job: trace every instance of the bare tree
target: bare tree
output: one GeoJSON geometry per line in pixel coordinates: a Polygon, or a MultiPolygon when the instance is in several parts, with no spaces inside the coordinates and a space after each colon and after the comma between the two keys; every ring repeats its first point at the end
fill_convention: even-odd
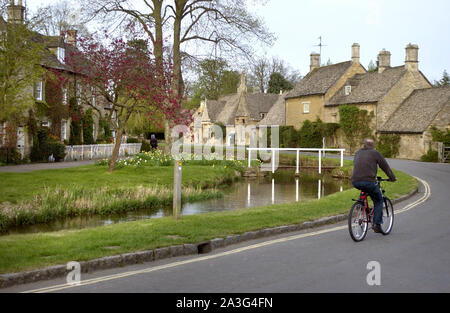
{"type": "Polygon", "coordinates": [[[268,87],[268,83],[272,74],[277,73],[281,74],[287,81],[293,85],[299,82],[301,78],[300,72],[294,69],[290,66],[283,60],[273,57],[271,60],[266,57],[259,57],[250,62],[249,69],[250,67],[250,83],[255,87],[262,93],[266,92],[268,87]]]}
{"type": "Polygon", "coordinates": [[[39,7],[33,17],[37,31],[48,36],[57,36],[69,30],[76,30],[81,36],[85,36],[89,33],[85,25],[85,21],[80,9],[73,6],[73,3],[67,0],[63,0],[54,4],[39,7]]]}
{"type": "MultiPolygon", "coordinates": [[[[163,60],[165,38],[170,38],[166,33],[170,33],[171,48],[169,52],[172,60],[174,76],[172,90],[179,98],[184,97],[184,88],[182,68],[184,59],[196,58],[196,54],[188,54],[189,45],[200,47],[204,50],[213,49],[222,53],[235,54],[239,53],[249,57],[253,52],[252,41],[256,40],[270,45],[275,37],[268,32],[260,19],[246,10],[246,0],[240,0],[143,0],[139,1],[119,0],[85,0],[92,16],[100,15],[107,19],[113,17],[115,22],[130,16],[140,24],[150,37],[153,43],[155,58],[163,60]]],[[[168,120],[165,124],[166,139],[170,140],[168,120]]],[[[170,150],[170,142],[167,143],[166,152],[170,150]]]]}

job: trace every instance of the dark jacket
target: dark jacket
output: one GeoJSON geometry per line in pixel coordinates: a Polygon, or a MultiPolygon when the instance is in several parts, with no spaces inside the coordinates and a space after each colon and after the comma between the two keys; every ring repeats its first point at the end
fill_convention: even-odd
{"type": "Polygon", "coordinates": [[[158,147],[158,142],[156,138],[151,138],[150,143],[150,144],[153,149],[157,149],[158,147]]]}
{"type": "Polygon", "coordinates": [[[354,159],[354,169],[352,178],[352,182],[366,181],[370,182],[374,182],[376,181],[378,166],[384,171],[391,181],[395,181],[396,178],[384,157],[377,150],[373,149],[364,148],[356,152],[354,159]]]}

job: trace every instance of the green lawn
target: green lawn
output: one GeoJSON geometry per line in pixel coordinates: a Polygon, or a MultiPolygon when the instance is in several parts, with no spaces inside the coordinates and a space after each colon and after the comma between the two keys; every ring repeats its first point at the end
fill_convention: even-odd
{"type": "MultiPolygon", "coordinates": [[[[7,201],[12,203],[16,203],[22,200],[29,200],[41,193],[47,188],[64,188],[71,185],[81,186],[90,189],[100,188],[106,186],[112,189],[117,188],[132,188],[138,186],[162,186],[171,187],[173,183],[173,167],[145,167],[135,168],[129,167],[119,169],[110,174],[104,166],[91,165],[87,166],[67,169],[38,171],[27,173],[0,173],[0,203],[7,201]]],[[[230,175],[233,173],[231,169],[225,169],[222,167],[200,166],[185,166],[183,169],[183,186],[190,186],[215,187],[217,183],[225,174],[230,175]]]]}
{"type": "MultiPolygon", "coordinates": [[[[349,190],[331,195],[322,199],[285,205],[275,205],[249,209],[182,217],[179,221],[169,218],[156,219],[112,225],[90,229],[64,231],[48,233],[0,236],[0,273],[16,272],[74,261],[82,261],[111,255],[144,250],[185,243],[197,243],[205,240],[272,227],[300,223],[324,217],[348,212],[352,204],[351,199],[357,197],[359,193],[355,190],[349,190]],[[111,250],[111,246],[118,249],[111,250]]],[[[169,184],[171,173],[160,173],[161,169],[148,169],[141,171],[117,172],[111,175],[99,169],[89,174],[87,180],[78,170],[68,171],[66,179],[70,181],[87,181],[93,186],[109,183],[119,185],[124,183],[131,184],[146,182],[150,184],[157,182],[169,184]]],[[[24,185],[31,189],[25,192],[29,198],[34,192],[38,191],[43,180],[48,184],[55,184],[55,178],[61,184],[67,180],[55,173],[43,172],[20,175],[25,180],[24,185]]],[[[417,188],[418,182],[409,175],[395,171],[398,180],[396,184],[386,183],[387,195],[394,199],[409,193],[417,188]]],[[[185,183],[198,181],[213,180],[223,170],[193,167],[185,170],[185,183]]],[[[9,184],[4,180],[15,177],[2,174],[1,189],[8,187],[8,194],[11,199],[17,199],[24,187],[15,185],[20,184],[20,178],[9,184]]],[[[89,173],[88,166],[85,171],[89,173]]]]}

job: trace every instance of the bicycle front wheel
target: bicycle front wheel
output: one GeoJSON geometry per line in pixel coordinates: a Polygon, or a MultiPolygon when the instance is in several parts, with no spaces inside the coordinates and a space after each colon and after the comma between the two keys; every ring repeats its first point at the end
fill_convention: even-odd
{"type": "Polygon", "coordinates": [[[355,203],[351,208],[348,220],[348,224],[349,232],[351,237],[355,242],[359,242],[365,239],[368,231],[368,218],[364,206],[360,203],[355,203]]]}
{"type": "Polygon", "coordinates": [[[393,205],[390,199],[386,198],[384,199],[383,216],[383,223],[381,226],[381,228],[383,235],[389,235],[391,232],[393,227],[394,221],[394,210],[393,205]]]}

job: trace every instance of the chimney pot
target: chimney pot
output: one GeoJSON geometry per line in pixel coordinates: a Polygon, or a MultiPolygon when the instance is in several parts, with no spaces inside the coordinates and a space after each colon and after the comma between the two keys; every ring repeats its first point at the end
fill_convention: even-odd
{"type": "Polygon", "coordinates": [[[391,67],[391,53],[389,52],[384,49],[379,53],[378,58],[378,64],[379,62],[378,68],[378,72],[381,73],[385,71],[387,69],[391,67]]]}
{"type": "Polygon", "coordinates": [[[312,52],[310,56],[310,70],[311,72],[316,69],[320,67],[320,58],[321,58],[320,54],[312,52]]]}
{"type": "Polygon", "coordinates": [[[360,63],[360,45],[358,43],[354,43],[352,46],[352,62],[358,64],[360,63]]]}
{"type": "Polygon", "coordinates": [[[418,53],[419,49],[418,45],[412,44],[411,43],[407,45],[406,50],[405,68],[410,71],[418,71],[418,64],[419,62],[418,57],[418,53]]]}

